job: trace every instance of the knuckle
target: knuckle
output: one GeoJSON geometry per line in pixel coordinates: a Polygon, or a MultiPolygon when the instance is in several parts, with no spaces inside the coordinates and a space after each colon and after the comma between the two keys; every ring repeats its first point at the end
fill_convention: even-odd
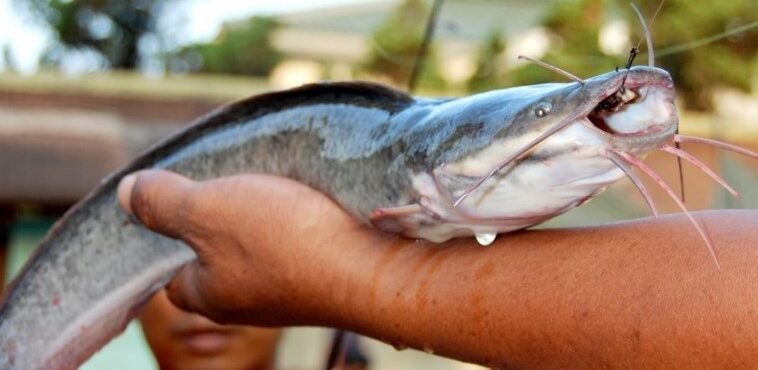
{"type": "Polygon", "coordinates": [[[176,211],[176,217],[177,227],[187,238],[196,243],[200,243],[205,240],[209,239],[212,235],[213,225],[216,216],[209,207],[209,203],[208,194],[203,184],[194,184],[187,192],[177,206],[176,211]]]}
{"type": "Polygon", "coordinates": [[[186,311],[198,311],[200,308],[193,296],[189,290],[192,286],[190,281],[186,276],[189,272],[190,265],[181,270],[179,274],[170,282],[166,288],[167,296],[172,303],[178,307],[186,311]]]}
{"type": "Polygon", "coordinates": [[[178,285],[171,283],[166,289],[169,300],[177,307],[185,311],[189,311],[194,312],[198,310],[186,299],[184,294],[182,293],[182,289],[177,286],[178,285]]]}

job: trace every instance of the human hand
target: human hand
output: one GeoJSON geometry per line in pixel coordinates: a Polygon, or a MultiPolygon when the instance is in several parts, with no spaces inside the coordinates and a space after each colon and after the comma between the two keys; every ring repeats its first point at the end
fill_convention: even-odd
{"type": "Polygon", "coordinates": [[[349,255],[382,235],[353,219],[329,198],[313,189],[289,179],[266,175],[243,175],[200,182],[196,182],[171,172],[150,170],[137,173],[124,179],[118,189],[119,203],[150,229],[185,242],[195,250],[199,258],[183,268],[168,287],[169,298],[180,307],[200,313],[217,321],[265,325],[287,325],[320,320],[318,307],[327,295],[333,300],[343,284],[333,279],[341,268],[351,268],[339,261],[350,261],[349,255]]]}
{"type": "Polygon", "coordinates": [[[150,229],[185,241],[198,253],[198,260],[184,268],[168,288],[174,303],[220,322],[262,325],[317,325],[341,327],[388,342],[488,366],[522,368],[733,368],[735,364],[754,364],[758,358],[758,328],[754,319],[758,292],[756,211],[720,211],[695,214],[718,244],[723,271],[715,269],[685,215],[643,219],[603,226],[513,233],[482,249],[470,237],[451,240],[441,246],[382,234],[358,223],[325,196],[292,180],[261,175],[244,175],[197,183],[168,172],[148,171],[122,181],[119,191],[121,203],[150,229]]]}

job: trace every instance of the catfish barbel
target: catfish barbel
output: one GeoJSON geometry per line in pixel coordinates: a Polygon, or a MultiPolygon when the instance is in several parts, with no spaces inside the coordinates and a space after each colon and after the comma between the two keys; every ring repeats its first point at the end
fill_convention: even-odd
{"type": "Polygon", "coordinates": [[[456,99],[421,99],[381,85],[357,82],[323,83],[252,97],[221,108],[159,144],[105,180],[56,223],[7,292],[0,311],[0,370],[73,369],[121,331],[151,294],[165,286],[180,267],[196,258],[192,250],[180,241],[154,233],[133,220],[117,205],[116,188],[123,176],[144,168],[168,169],[197,180],[247,173],[265,173],[291,177],[328,195],[354,217],[381,230],[437,242],[474,234],[481,244],[490,244],[497,234],[532,226],[581,204],[626,175],[649,197],[630,167],[647,168],[639,159],[659,147],[688,159],[695,160],[672,146],[675,141],[698,140],[758,157],[757,153],[706,139],[696,139],[676,134],[678,124],[672,78],[663,69],[641,66],[603,74],[586,80],[509,88],[456,99]]]}

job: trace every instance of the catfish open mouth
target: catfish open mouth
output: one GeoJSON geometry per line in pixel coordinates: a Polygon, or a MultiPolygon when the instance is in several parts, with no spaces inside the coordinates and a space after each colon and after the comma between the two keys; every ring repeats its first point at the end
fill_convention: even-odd
{"type": "Polygon", "coordinates": [[[607,97],[599,103],[596,106],[586,118],[597,128],[608,133],[613,134],[617,132],[610,127],[609,127],[604,117],[614,114],[626,104],[631,104],[638,100],[640,96],[638,92],[630,88],[626,88],[622,87],[615,93],[607,97]]]}
{"type": "Polygon", "coordinates": [[[591,126],[607,134],[618,136],[643,136],[658,133],[673,125],[677,124],[675,119],[671,120],[675,115],[672,94],[667,87],[651,84],[646,85],[622,87],[600,101],[586,117],[591,126]]]}

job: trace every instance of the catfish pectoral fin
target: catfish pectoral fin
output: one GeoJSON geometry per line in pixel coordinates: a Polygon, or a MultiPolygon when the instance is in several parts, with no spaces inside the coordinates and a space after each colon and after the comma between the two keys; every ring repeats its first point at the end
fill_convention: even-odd
{"type": "Polygon", "coordinates": [[[379,208],[372,211],[369,215],[369,220],[372,225],[378,229],[389,232],[400,233],[408,228],[404,219],[415,214],[417,214],[423,211],[422,206],[416,203],[408,205],[395,207],[379,208]]]}

